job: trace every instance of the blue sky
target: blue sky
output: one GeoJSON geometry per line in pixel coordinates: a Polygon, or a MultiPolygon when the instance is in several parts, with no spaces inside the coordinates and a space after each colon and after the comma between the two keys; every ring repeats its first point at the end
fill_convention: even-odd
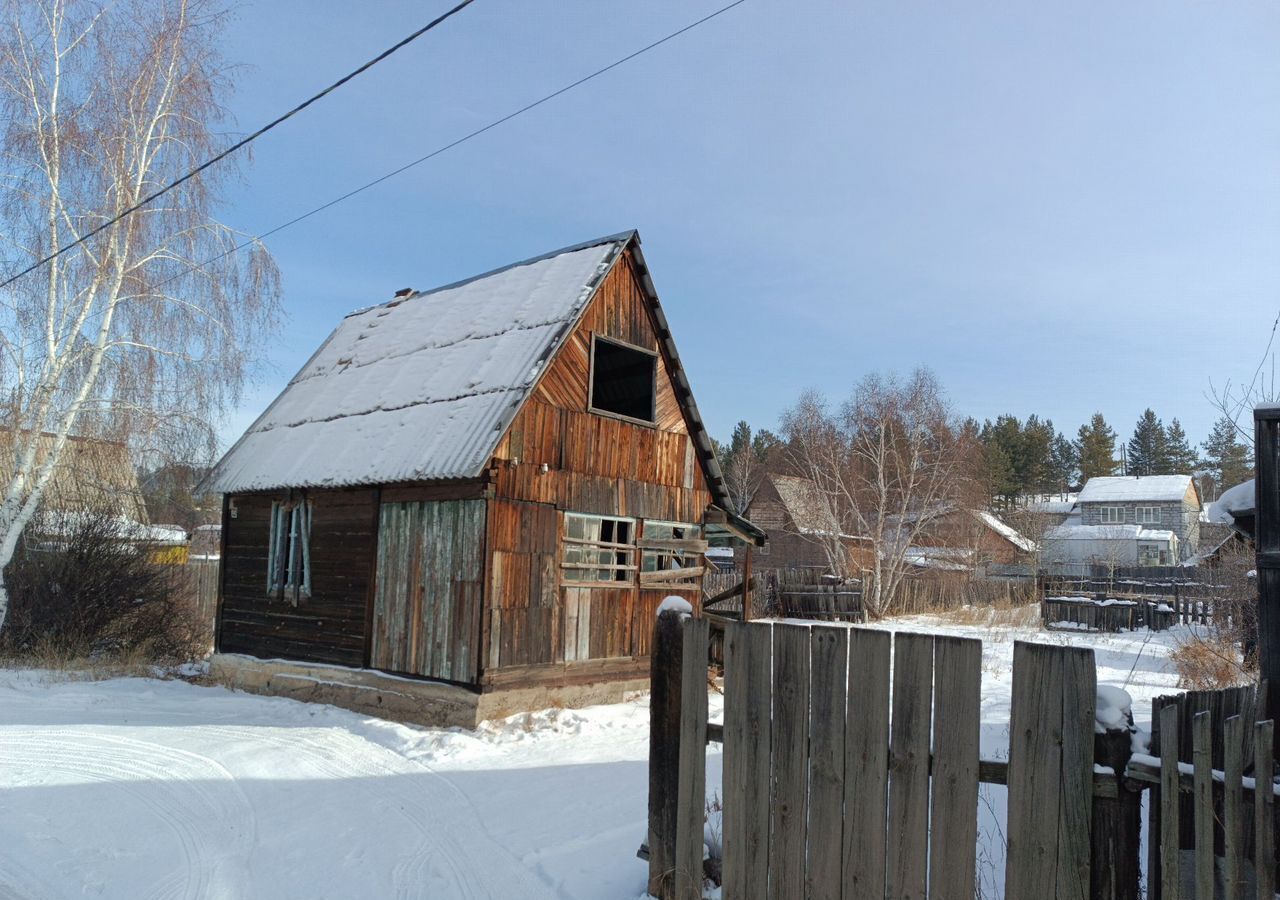
{"type": "MultiPolygon", "coordinates": [[[[842,398],[866,372],[933,367],[961,415],[1041,414],[1071,433],[1096,409],[1126,438],[1144,407],[1181,419],[1195,442],[1211,427],[1208,382],[1251,376],[1280,307],[1280,7],[1272,2],[989,3],[803,2],[749,0],[729,13],[546,105],[268,240],[283,275],[286,322],[223,434],[229,443],[253,420],[348,310],[389,299],[397,287],[425,289],[588,238],[637,227],[704,417],[715,436],[725,438],[739,418],[769,428],[806,386],[842,398]]],[[[223,221],[255,234],[440,146],[719,7],[725,0],[616,4],[590,0],[480,0],[460,15],[256,143],[245,183],[229,193],[223,221]]],[[[446,9],[448,2],[257,2],[238,5],[223,46],[238,68],[232,110],[241,130],[256,128],[446,9]]]]}

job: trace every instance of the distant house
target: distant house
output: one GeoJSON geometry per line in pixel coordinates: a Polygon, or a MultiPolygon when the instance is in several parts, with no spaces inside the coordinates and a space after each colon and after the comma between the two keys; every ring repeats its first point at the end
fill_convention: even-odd
{"type": "MultiPolygon", "coordinates": [[[[817,487],[811,479],[793,476],[771,474],[766,476],[747,508],[745,517],[769,536],[765,546],[752,552],[754,569],[809,568],[827,570],[831,568],[826,547],[839,532],[838,526],[819,495],[817,487]]],[[[845,550],[851,570],[861,569],[867,558],[869,544],[863,539],[849,535],[841,535],[839,539],[845,550]]]]}
{"type": "MultiPolygon", "coordinates": [[[[747,519],[768,534],[768,545],[754,552],[753,566],[758,569],[785,568],[830,568],[826,549],[834,544],[830,537],[841,532],[812,479],[782,475],[768,475],[747,508],[747,519]]],[[[921,545],[909,548],[907,562],[919,568],[970,571],[991,565],[1008,566],[1019,564],[1036,545],[988,511],[958,509],[938,515],[921,536],[921,545]]],[[[871,542],[864,536],[841,534],[839,539],[853,571],[870,567],[871,542]]]]}
{"type": "Polygon", "coordinates": [[[728,493],[634,231],[569,247],[429,292],[401,292],[392,300],[348,316],[209,475],[208,488],[224,495],[221,590],[213,671],[217,677],[249,689],[287,693],[424,722],[468,724],[538,704],[598,702],[647,683],[649,642],[657,605],[672,593],[699,605],[708,542],[731,537],[761,543],[764,535],[728,511],[728,493]]]}
{"type": "Polygon", "coordinates": [[[1079,494],[1074,512],[1059,525],[1048,530],[1044,542],[1044,563],[1061,571],[1095,565],[1108,565],[1117,567],[1175,565],[1196,554],[1199,542],[1201,504],[1194,480],[1188,474],[1126,477],[1099,477],[1090,479],[1079,494]]]}
{"type": "MultiPolygon", "coordinates": [[[[128,448],[124,443],[73,434],[66,442],[42,498],[41,511],[48,516],[56,514],[95,514],[115,517],[133,525],[147,525],[149,521],[146,508],[128,448]]],[[[41,435],[37,450],[37,465],[49,457],[57,438],[49,432],[41,435]]],[[[0,459],[13,460],[13,431],[0,429],[0,459]]]]}

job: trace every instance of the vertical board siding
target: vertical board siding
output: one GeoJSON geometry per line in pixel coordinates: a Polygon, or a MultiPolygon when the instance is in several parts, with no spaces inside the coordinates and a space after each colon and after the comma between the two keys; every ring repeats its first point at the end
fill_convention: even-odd
{"type": "Polygon", "coordinates": [[[485,540],[485,501],[479,500],[384,502],[380,514],[371,665],[376,668],[460,682],[474,682],[478,674],[478,642],[485,540]]]}

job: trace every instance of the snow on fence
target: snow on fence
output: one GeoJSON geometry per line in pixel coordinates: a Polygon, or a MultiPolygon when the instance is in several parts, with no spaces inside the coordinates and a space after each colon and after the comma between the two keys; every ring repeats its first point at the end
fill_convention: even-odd
{"type": "Polygon", "coordinates": [[[1078,628],[1089,631],[1115,633],[1144,627],[1154,631],[1166,630],[1178,622],[1178,614],[1174,608],[1160,600],[1122,600],[1110,599],[1098,600],[1085,597],[1045,597],[1041,606],[1042,621],[1047,629],[1078,628]]]}
{"type": "Polygon", "coordinates": [[[1271,897],[1275,874],[1274,790],[1254,791],[1254,782],[1272,785],[1271,722],[1245,727],[1265,705],[1253,690],[1191,694],[1160,709],[1160,733],[1151,749],[1133,729],[1122,690],[1098,692],[1092,650],[1018,642],[1015,646],[1008,763],[979,757],[981,642],[967,639],[815,623],[728,622],[724,627],[725,719],[722,725],[707,722],[706,670],[711,621],[668,612],[656,622],[652,668],[649,832],[640,856],[649,860],[649,893],[664,900],[701,898],[705,878],[721,876],[724,900],[791,897],[848,898],[909,896],[969,900],[974,896],[979,782],[1009,786],[1005,897],[1136,899],[1140,896],[1141,792],[1163,784],[1150,806],[1163,813],[1149,824],[1152,852],[1150,899],[1271,897]],[[724,743],[722,860],[704,859],[705,754],[707,741],[724,743]],[[1192,798],[1190,851],[1179,845],[1183,793],[1192,798]],[[1194,723],[1190,753],[1180,753],[1177,721],[1189,713],[1194,723]],[[1224,769],[1213,769],[1215,746],[1223,747],[1224,769]],[[1243,813],[1246,796],[1255,808],[1252,828],[1243,813]],[[1271,860],[1254,873],[1253,859],[1271,860]]]}

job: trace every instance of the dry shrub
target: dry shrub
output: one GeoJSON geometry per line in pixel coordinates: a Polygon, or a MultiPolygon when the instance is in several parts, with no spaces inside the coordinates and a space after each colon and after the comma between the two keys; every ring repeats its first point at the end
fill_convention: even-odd
{"type": "Polygon", "coordinates": [[[945,612],[939,616],[949,623],[966,626],[994,628],[1038,628],[1041,622],[1041,609],[1037,603],[1019,603],[1005,602],[988,605],[969,605],[945,612]]]}
{"type": "Polygon", "coordinates": [[[1216,690],[1251,683],[1254,677],[1245,667],[1237,644],[1231,638],[1215,633],[1193,637],[1180,643],[1171,653],[1170,657],[1179,676],[1179,688],[1192,690],[1216,690]]]}
{"type": "Polygon", "coordinates": [[[25,536],[4,576],[10,599],[10,611],[0,638],[0,653],[40,665],[58,667],[84,660],[100,665],[173,664],[199,656],[202,633],[190,605],[168,567],[152,561],[146,547],[128,539],[128,524],[111,515],[77,514],[44,518],[36,535],[25,536]]]}

